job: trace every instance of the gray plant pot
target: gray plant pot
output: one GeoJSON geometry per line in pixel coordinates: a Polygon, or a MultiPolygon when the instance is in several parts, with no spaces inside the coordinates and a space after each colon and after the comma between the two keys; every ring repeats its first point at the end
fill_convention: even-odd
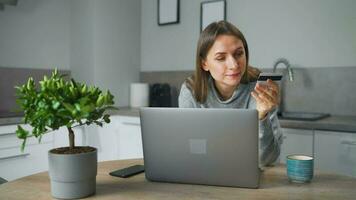
{"type": "Polygon", "coordinates": [[[88,153],[72,154],[55,154],[50,152],[48,153],[49,167],[49,174],[51,182],[51,192],[53,197],[61,199],[73,199],[86,197],[95,194],[96,188],[97,162],[97,150],[88,153]]]}

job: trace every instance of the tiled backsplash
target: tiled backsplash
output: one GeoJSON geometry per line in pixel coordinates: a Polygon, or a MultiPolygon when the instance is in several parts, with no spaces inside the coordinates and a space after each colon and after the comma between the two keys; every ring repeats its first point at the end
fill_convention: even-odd
{"type": "MultiPolygon", "coordinates": [[[[335,115],[351,115],[356,116],[356,92],[354,92],[356,88],[356,80],[354,77],[356,73],[356,67],[330,67],[326,68],[294,68],[294,81],[289,83],[286,74],[284,77],[285,89],[284,87],[285,97],[284,103],[285,107],[285,111],[299,111],[312,112],[329,113],[335,115]]],[[[171,71],[169,72],[141,72],[140,76],[141,82],[151,83],[168,83],[171,85],[173,92],[173,105],[177,105],[177,99],[181,85],[187,77],[193,73],[193,71],[171,71]]]]}
{"type": "MultiPolygon", "coordinates": [[[[50,76],[50,75],[53,70],[45,69],[32,69],[16,68],[12,68],[0,67],[0,117],[8,117],[17,116],[20,114],[17,110],[18,106],[16,104],[15,97],[16,91],[14,86],[19,85],[26,83],[29,77],[32,76],[36,82],[42,79],[44,75],[50,76]]],[[[70,78],[70,71],[58,71],[62,74],[68,74],[70,78]]]]}

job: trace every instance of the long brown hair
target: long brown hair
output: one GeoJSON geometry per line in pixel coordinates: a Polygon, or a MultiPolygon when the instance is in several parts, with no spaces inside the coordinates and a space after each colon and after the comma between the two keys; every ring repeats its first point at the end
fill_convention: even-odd
{"type": "Polygon", "coordinates": [[[196,55],[196,68],[195,72],[193,76],[186,79],[187,87],[192,91],[196,101],[203,104],[206,100],[208,92],[208,80],[210,76],[210,72],[206,71],[202,69],[202,61],[206,59],[208,52],[213,45],[218,36],[223,35],[230,35],[234,36],[242,41],[244,47],[246,59],[246,69],[241,79],[241,83],[247,83],[251,81],[251,77],[249,76],[248,69],[250,68],[248,64],[249,56],[248,46],[245,38],[239,29],[232,24],[226,21],[221,21],[217,22],[213,22],[204,29],[200,35],[197,46],[196,55]]]}

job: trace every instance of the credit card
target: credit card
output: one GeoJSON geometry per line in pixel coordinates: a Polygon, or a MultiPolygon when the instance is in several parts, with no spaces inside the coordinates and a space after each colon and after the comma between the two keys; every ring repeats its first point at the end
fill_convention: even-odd
{"type": "Polygon", "coordinates": [[[274,73],[260,73],[259,78],[258,76],[258,81],[268,81],[266,80],[271,79],[273,81],[280,81],[282,78],[283,77],[282,74],[274,73]]]}

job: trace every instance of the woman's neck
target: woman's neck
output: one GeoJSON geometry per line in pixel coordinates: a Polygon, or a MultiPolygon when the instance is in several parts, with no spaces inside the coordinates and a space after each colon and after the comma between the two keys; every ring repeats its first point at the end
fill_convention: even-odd
{"type": "Polygon", "coordinates": [[[214,80],[214,85],[217,92],[222,99],[223,101],[227,100],[231,98],[235,90],[239,85],[235,86],[220,85],[215,83],[215,82],[214,80]]]}

